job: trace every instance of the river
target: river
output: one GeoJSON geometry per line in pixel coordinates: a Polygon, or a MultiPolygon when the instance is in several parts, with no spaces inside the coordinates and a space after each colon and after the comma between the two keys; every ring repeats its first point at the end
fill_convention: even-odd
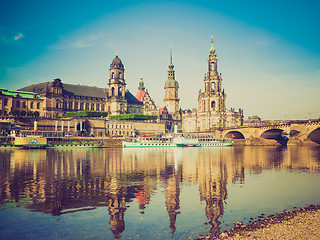
{"type": "Polygon", "coordinates": [[[231,228],[234,222],[241,221],[246,223],[252,218],[257,218],[261,213],[268,215],[312,204],[320,204],[320,146],[261,147],[256,146],[248,147],[235,146],[222,148],[170,148],[126,149],[117,148],[85,149],[0,150],[0,239],[181,239],[207,234],[217,235],[222,231],[231,228]]]}

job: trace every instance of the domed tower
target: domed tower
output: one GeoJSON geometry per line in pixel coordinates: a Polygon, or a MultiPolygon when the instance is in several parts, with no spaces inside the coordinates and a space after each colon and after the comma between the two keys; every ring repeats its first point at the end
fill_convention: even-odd
{"type": "Polygon", "coordinates": [[[123,114],[127,112],[127,102],[125,98],[125,87],[126,85],[124,77],[124,66],[122,62],[118,56],[118,53],[116,53],[116,57],[113,60],[110,66],[110,76],[108,86],[108,99],[110,103],[109,109],[108,109],[110,114],[113,115],[123,114]]]}
{"type": "Polygon", "coordinates": [[[200,92],[199,95],[198,101],[199,112],[209,112],[219,114],[224,113],[226,110],[225,103],[226,95],[222,89],[221,85],[222,79],[221,74],[218,73],[217,63],[218,61],[214,46],[213,45],[213,37],[212,37],[210,50],[208,58],[208,71],[204,78],[205,90],[204,92],[200,92]]]}
{"type": "Polygon", "coordinates": [[[174,114],[179,112],[179,103],[180,99],[178,97],[178,93],[179,85],[177,81],[175,79],[175,75],[174,66],[172,63],[172,51],[170,51],[170,62],[168,74],[168,79],[165,83],[165,88],[164,86],[165,92],[165,94],[164,103],[170,114],[174,115],[174,114]]]}

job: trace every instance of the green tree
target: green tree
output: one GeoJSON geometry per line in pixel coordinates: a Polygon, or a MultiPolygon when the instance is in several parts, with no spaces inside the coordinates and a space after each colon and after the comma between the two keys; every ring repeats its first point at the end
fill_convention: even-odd
{"type": "Polygon", "coordinates": [[[25,110],[21,110],[20,112],[20,116],[25,117],[27,113],[25,110]]]}
{"type": "Polygon", "coordinates": [[[13,112],[13,116],[19,116],[20,115],[20,111],[15,109],[13,112]]]}
{"type": "Polygon", "coordinates": [[[34,112],[34,117],[37,118],[39,117],[40,113],[37,111],[34,112]]]}
{"type": "Polygon", "coordinates": [[[34,115],[32,111],[28,111],[27,114],[28,117],[33,117],[34,115]]]}

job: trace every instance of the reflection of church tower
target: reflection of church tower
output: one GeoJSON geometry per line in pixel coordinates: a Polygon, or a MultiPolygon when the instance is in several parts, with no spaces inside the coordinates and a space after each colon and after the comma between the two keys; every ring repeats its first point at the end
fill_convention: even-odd
{"type": "Polygon", "coordinates": [[[124,77],[124,66],[122,62],[118,56],[118,54],[116,54],[116,56],[112,62],[110,66],[110,77],[108,85],[108,100],[110,100],[110,105],[108,111],[111,115],[115,115],[122,114],[127,112],[127,102],[125,98],[125,87],[126,85],[124,77]]]}
{"type": "Polygon", "coordinates": [[[110,226],[110,230],[111,230],[114,236],[114,239],[119,239],[121,238],[120,234],[125,230],[125,224],[124,215],[126,208],[126,201],[125,203],[126,196],[126,190],[117,186],[118,185],[113,178],[113,183],[110,184],[110,191],[107,195],[108,203],[108,207],[110,218],[109,222],[110,226]]]}
{"type": "Polygon", "coordinates": [[[180,194],[180,182],[182,177],[181,174],[182,172],[181,167],[178,167],[178,171],[171,174],[167,180],[166,195],[166,207],[168,212],[169,218],[170,227],[172,235],[172,238],[176,230],[175,223],[176,225],[176,217],[180,212],[176,210],[180,210],[180,198],[179,200],[180,194]]]}
{"type": "Polygon", "coordinates": [[[174,114],[179,112],[179,103],[180,99],[178,97],[178,93],[179,85],[177,81],[175,79],[175,75],[174,66],[172,63],[172,52],[170,52],[170,62],[168,74],[168,79],[165,83],[165,85],[164,90],[165,88],[165,94],[164,103],[170,114],[174,115],[174,114]]]}
{"type": "Polygon", "coordinates": [[[224,207],[223,202],[226,198],[227,194],[227,170],[225,164],[220,160],[214,162],[208,157],[203,158],[203,162],[200,162],[199,169],[199,178],[200,200],[206,202],[205,212],[206,216],[211,227],[209,231],[213,236],[218,236],[220,233],[220,227],[221,223],[218,219],[224,214],[224,207]]]}

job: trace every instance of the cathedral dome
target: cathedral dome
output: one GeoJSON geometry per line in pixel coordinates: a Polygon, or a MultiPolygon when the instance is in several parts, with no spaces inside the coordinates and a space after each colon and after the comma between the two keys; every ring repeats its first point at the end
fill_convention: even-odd
{"type": "Polygon", "coordinates": [[[172,79],[170,79],[166,81],[165,84],[165,88],[171,88],[169,87],[174,88],[179,88],[179,86],[178,82],[172,79]]]}
{"type": "Polygon", "coordinates": [[[116,54],[116,56],[113,60],[110,66],[110,68],[121,68],[123,69],[124,67],[122,63],[122,62],[118,56],[118,54],[116,54]]]}

